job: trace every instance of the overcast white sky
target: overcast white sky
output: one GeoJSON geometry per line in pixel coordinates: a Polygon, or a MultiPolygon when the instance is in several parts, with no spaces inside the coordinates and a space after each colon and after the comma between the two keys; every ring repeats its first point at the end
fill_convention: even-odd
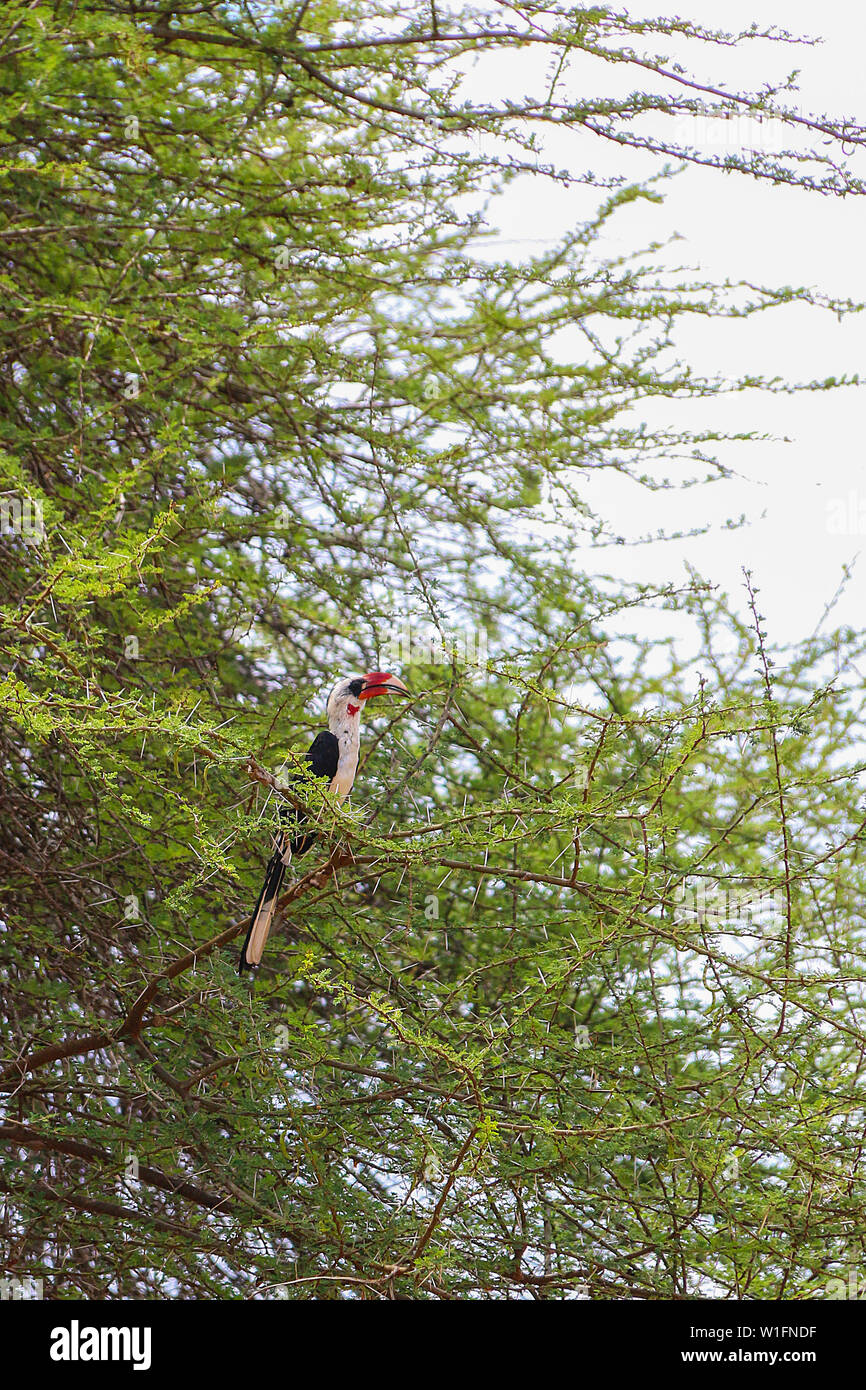
{"type": "MultiPolygon", "coordinates": [[[[744,395],[707,405],[705,418],[726,429],[753,429],[791,437],[791,442],[726,446],[721,456],[742,475],[733,481],[654,499],[605,481],[600,507],[625,534],[643,534],[665,523],[671,530],[711,518],[720,525],[713,534],[689,541],[603,551],[597,566],[633,578],[661,581],[683,577],[684,558],[742,602],[742,565],[753,569],[773,641],[795,641],[811,633],[840,582],[843,566],[863,551],[836,620],[866,626],[866,449],[862,440],[863,387],[797,397],[744,395]],[[833,507],[864,514],[858,524],[839,535],[833,507]],[[738,532],[720,529],[723,521],[744,511],[751,522],[738,532]]],[[[805,284],[838,296],[866,301],[866,198],[835,199],[759,184],[744,177],[690,169],[668,183],[663,207],[641,203],[618,221],[619,249],[630,249],[679,231],[686,240],[676,247],[675,262],[700,268],[714,278],[743,278],[770,285],[805,284]]],[[[698,74],[733,90],[801,68],[800,99],[805,108],[864,120],[862,60],[866,38],[866,8],[835,0],[816,6],[800,0],[726,0],[725,5],[686,0],[675,9],[679,15],[732,29],[755,22],[824,38],[821,47],[792,49],[753,43],[743,52],[688,48],[698,74]]],[[[677,338],[684,355],[707,373],[760,372],[799,380],[866,371],[866,312],[841,321],[820,310],[787,307],[741,324],[696,323],[677,338]]],[[[505,195],[494,211],[504,240],[514,239],[526,253],[527,241],[552,236],[587,215],[587,193],[579,188],[565,195],[540,179],[529,198],[521,189],[505,195]]],[[[591,149],[591,167],[601,174],[622,171],[621,152],[599,139],[591,149]]],[[[576,170],[586,164],[587,146],[565,136],[547,151],[576,170]]],[[[526,57],[513,55],[513,72],[498,74],[517,93],[527,90],[526,57]]],[[[694,407],[672,405],[668,421],[674,426],[695,423],[694,407]]],[[[632,15],[657,13],[655,4],[626,5],[632,15]]]]}

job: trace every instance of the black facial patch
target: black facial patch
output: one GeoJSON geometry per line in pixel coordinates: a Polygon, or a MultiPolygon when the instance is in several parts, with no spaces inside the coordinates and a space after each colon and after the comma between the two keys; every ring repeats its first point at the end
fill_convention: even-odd
{"type": "Polygon", "coordinates": [[[348,689],[350,694],[356,699],[360,696],[363,689],[364,683],[363,678],[359,678],[350,682],[348,689]]]}

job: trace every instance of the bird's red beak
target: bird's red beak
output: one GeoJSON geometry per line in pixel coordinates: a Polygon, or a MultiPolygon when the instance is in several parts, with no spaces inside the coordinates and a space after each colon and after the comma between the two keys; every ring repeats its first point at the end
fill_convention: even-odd
{"type": "Polygon", "coordinates": [[[364,686],[359,696],[359,700],[364,701],[386,693],[395,693],[409,695],[409,691],[403,682],[393,674],[380,671],[374,671],[366,674],[364,678],[364,686]]]}

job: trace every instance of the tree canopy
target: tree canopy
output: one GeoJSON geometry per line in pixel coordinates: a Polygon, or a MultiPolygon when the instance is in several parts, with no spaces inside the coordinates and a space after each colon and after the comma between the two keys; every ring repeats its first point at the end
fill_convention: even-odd
{"type": "Polygon", "coordinates": [[[839,390],[846,382],[703,377],[676,352],[680,321],[745,319],[802,301],[816,314],[857,310],[800,287],[710,283],[670,267],[653,244],[613,257],[602,245],[606,228],[662,194],[675,164],[695,162],[727,174],[839,197],[864,193],[845,153],[866,137],[850,118],[801,110],[794,75],[740,92],[723,76],[730,48],[762,43],[771,70],[800,42],[779,31],[715,32],[683,19],[644,20],[607,6],[219,0],[8,0],[0,17],[0,501],[0,954],[4,1274],[41,1278],[50,1298],[771,1298],[819,1295],[862,1254],[863,1126],[861,692],[850,675],[864,639],[829,622],[796,650],[775,650],[752,579],[732,603],[702,583],[629,586],[594,573],[585,558],[620,536],[588,503],[587,480],[614,469],[642,492],[725,478],[727,441],[723,404],[736,391],[839,390]],[[294,866],[261,970],[240,981],[235,961],[277,820],[277,780],[322,721],[324,697],[336,677],[388,660],[414,691],[408,705],[367,720],[353,802],[341,809],[309,790],[322,826],[316,850],[294,866]],[[507,260],[489,242],[499,188],[524,177],[595,191],[596,207],[553,250],[507,260]],[[688,141],[689,120],[759,117],[773,140],[721,154],[688,141]],[[488,97],[488,65],[520,52],[533,88],[488,97]],[[544,136],[554,126],[571,130],[586,165],[562,170],[546,160],[544,136]],[[704,401],[695,429],[648,424],[651,404],[704,401]],[[622,177],[591,171],[597,146],[622,152],[622,177]],[[653,160],[653,173],[635,182],[631,157],[653,160]]]}

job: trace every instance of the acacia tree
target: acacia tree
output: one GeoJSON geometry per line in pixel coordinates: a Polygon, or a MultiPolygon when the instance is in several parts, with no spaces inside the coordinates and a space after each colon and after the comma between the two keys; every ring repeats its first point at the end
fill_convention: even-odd
{"type": "Polygon", "coordinates": [[[723,476],[722,429],[652,430],[640,421],[645,402],[714,397],[771,383],[705,380],[670,354],[681,316],[746,317],[797,300],[848,312],[801,289],[710,285],[658,267],[657,247],[606,260],[598,244],[606,225],[660,188],[545,167],[538,133],[551,124],[634,150],[827,193],[862,194],[844,153],[865,139],[856,122],[802,112],[788,82],[732,92],[699,69],[734,43],[791,36],[713,33],[683,20],[637,21],[605,7],[345,4],[8,3],[2,19],[2,668],[0,976],[3,992],[3,1258],[6,1275],[42,1279],[48,1297],[781,1297],[819,1292],[859,1255],[863,1064],[858,692],[845,675],[863,645],[857,633],[824,634],[774,659],[753,585],[731,609],[702,585],[655,590],[587,577],[576,552],[612,535],[585,502],[589,472],[614,468],[648,489],[723,476]],[[309,790],[322,826],[316,850],[283,892],[280,922],[254,983],[238,980],[234,963],[275,821],[279,770],[321,719],[321,696],[338,673],[377,664],[394,647],[414,700],[367,732],[356,804],[340,811],[309,790]],[[517,264],[491,257],[476,197],[526,174],[598,185],[599,210],[550,251],[517,264]],[[536,93],[473,101],[468,60],[515,50],[550,58],[536,93]],[[719,157],[682,141],[683,121],[708,110],[762,117],[777,141],[719,157]],[[639,88],[617,98],[574,96],[573,71],[587,63],[627,73],[639,88]],[[647,631],[647,610],[688,618],[701,641],[698,661],[647,631]],[[654,50],[694,46],[694,68],[654,50]]]}

